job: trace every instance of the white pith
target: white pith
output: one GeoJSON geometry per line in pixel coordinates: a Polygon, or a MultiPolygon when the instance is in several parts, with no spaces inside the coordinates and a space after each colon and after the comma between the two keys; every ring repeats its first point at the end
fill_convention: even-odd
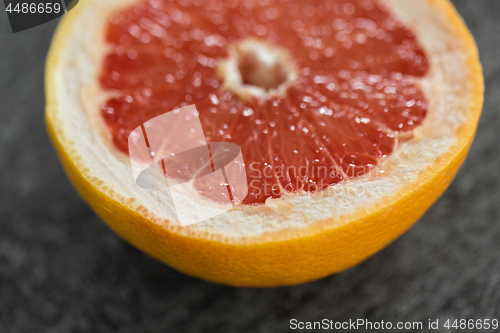
{"type": "MultiPolygon", "coordinates": [[[[70,155],[76,156],[75,164],[85,176],[116,200],[135,208],[156,223],[179,233],[194,236],[199,235],[228,242],[243,242],[247,238],[274,233],[289,228],[304,228],[316,222],[331,219],[331,225],[345,223],[351,215],[359,213],[360,209],[368,211],[374,210],[382,197],[403,194],[404,188],[415,181],[419,173],[427,169],[456,142],[455,130],[467,120],[467,106],[463,106],[471,100],[467,78],[470,74],[465,64],[466,46],[456,37],[448,20],[425,0],[386,0],[397,17],[410,25],[424,47],[430,60],[431,68],[421,85],[429,103],[429,111],[423,124],[414,131],[414,138],[400,145],[378,168],[384,172],[377,175],[371,174],[352,180],[339,183],[318,194],[301,193],[278,199],[269,199],[265,205],[255,206],[241,205],[212,219],[186,227],[179,227],[174,208],[163,191],[142,189],[134,183],[128,157],[116,150],[109,139],[99,112],[99,106],[108,96],[101,91],[97,79],[101,66],[101,61],[106,50],[103,39],[103,31],[110,13],[125,7],[136,0],[88,0],[78,3],[78,15],[73,15],[70,27],[73,31],[66,34],[61,58],[57,65],[55,75],[57,90],[58,110],[50,115],[58,122],[64,124],[60,133],[64,141],[72,143],[70,155]]],[[[200,199],[200,204],[209,204],[200,199]]]]}

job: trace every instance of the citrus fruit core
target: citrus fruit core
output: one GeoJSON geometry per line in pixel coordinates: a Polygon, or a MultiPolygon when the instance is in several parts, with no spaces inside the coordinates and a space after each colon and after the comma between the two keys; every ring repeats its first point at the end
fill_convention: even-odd
{"type": "Polygon", "coordinates": [[[228,45],[228,51],[229,57],[225,60],[219,62],[218,69],[218,73],[224,83],[224,88],[235,93],[244,100],[254,97],[257,98],[264,98],[281,93],[289,86],[293,83],[297,76],[296,70],[293,65],[293,62],[287,50],[256,40],[248,39],[235,45],[228,45]]]}
{"type": "Polygon", "coordinates": [[[252,43],[256,48],[254,49],[242,50],[242,46],[240,46],[238,70],[243,85],[249,85],[261,88],[265,90],[271,90],[279,88],[283,84],[288,81],[288,77],[292,75],[286,67],[280,61],[280,57],[261,44],[257,43],[252,43]]]}
{"type": "Polygon", "coordinates": [[[196,104],[207,141],[232,142],[240,146],[246,166],[249,192],[243,204],[261,204],[268,199],[302,191],[315,192],[346,179],[361,176],[373,168],[396,148],[399,140],[406,136],[424,120],[427,110],[426,100],[418,85],[418,79],[427,73],[429,63],[424,51],[410,29],[394,17],[383,3],[375,0],[321,0],[312,5],[299,0],[215,1],[189,0],[168,1],[151,0],[139,2],[110,16],[106,39],[110,49],[104,60],[100,78],[101,86],[113,94],[101,107],[101,112],[116,148],[128,154],[128,136],[133,129],[152,118],[179,107],[196,104]]]}

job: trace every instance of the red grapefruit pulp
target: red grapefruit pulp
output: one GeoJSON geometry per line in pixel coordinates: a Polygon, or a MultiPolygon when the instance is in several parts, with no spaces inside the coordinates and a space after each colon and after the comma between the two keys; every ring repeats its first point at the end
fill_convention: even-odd
{"type": "MultiPolygon", "coordinates": [[[[146,121],[172,109],[192,104],[196,104],[207,140],[232,142],[240,146],[246,166],[249,192],[243,203],[250,204],[264,203],[266,199],[300,191],[318,191],[343,180],[364,174],[395,149],[402,133],[409,133],[423,121],[428,108],[425,99],[415,80],[425,75],[429,65],[425,54],[411,30],[392,16],[384,4],[374,0],[321,0],[312,5],[297,0],[217,1],[186,0],[172,1],[148,0],[110,16],[107,38],[111,51],[105,58],[100,79],[102,87],[115,93],[100,109],[114,143],[124,154],[128,152],[127,137],[132,130],[146,121]],[[249,39],[285,51],[296,70],[296,78],[282,92],[261,97],[242,98],[233,90],[227,88],[218,72],[219,63],[230,56],[228,51],[230,47],[249,39]]],[[[259,86],[266,91],[274,90],[283,80],[261,81],[251,73],[259,72],[260,61],[241,61],[238,66],[243,83],[259,86]]],[[[279,59],[274,59],[273,67],[278,74],[288,70],[279,59]]]]}

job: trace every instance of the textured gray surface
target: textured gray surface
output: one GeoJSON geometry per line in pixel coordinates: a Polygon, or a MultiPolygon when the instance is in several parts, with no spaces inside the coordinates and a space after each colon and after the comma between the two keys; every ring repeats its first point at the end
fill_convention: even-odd
{"type": "Polygon", "coordinates": [[[304,321],[328,318],[340,321],[361,318],[377,321],[423,321],[452,318],[500,318],[500,223],[500,22],[500,2],[495,0],[454,1],[476,38],[481,53],[486,83],[486,100],[477,135],[468,159],[448,191],[424,216],[414,228],[387,248],[360,265],[343,273],[301,286],[259,290],[230,288],[201,281],[181,274],[139,252],[115,236],[80,199],[65,176],[45,132],[43,117],[44,108],[43,79],[44,61],[54,25],[50,24],[15,35],[8,32],[4,14],[0,15],[0,235],[0,332],[284,332],[289,331],[289,319],[294,318],[304,321]]]}

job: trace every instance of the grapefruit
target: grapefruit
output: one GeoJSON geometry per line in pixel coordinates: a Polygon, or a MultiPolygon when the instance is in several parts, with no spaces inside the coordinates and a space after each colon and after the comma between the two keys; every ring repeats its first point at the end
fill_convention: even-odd
{"type": "MultiPolygon", "coordinates": [[[[237,286],[276,286],[303,283],[347,269],[370,256],[404,233],[447,188],[464,160],[474,137],[483,101],[483,78],[474,39],[448,0],[322,0],[311,4],[296,0],[211,0],[142,0],[88,0],[80,3],[62,19],[53,41],[46,64],[46,120],[49,134],[69,177],[82,197],[117,234],[148,254],[182,272],[214,282],[237,286]],[[140,125],[166,112],[195,104],[207,142],[230,142],[239,145],[245,164],[249,192],[241,204],[214,218],[182,228],[176,218],[176,209],[164,191],[139,187],[131,175],[128,145],[129,134],[140,125]]],[[[221,204],[193,194],[199,207],[210,209],[221,204]]]]}

